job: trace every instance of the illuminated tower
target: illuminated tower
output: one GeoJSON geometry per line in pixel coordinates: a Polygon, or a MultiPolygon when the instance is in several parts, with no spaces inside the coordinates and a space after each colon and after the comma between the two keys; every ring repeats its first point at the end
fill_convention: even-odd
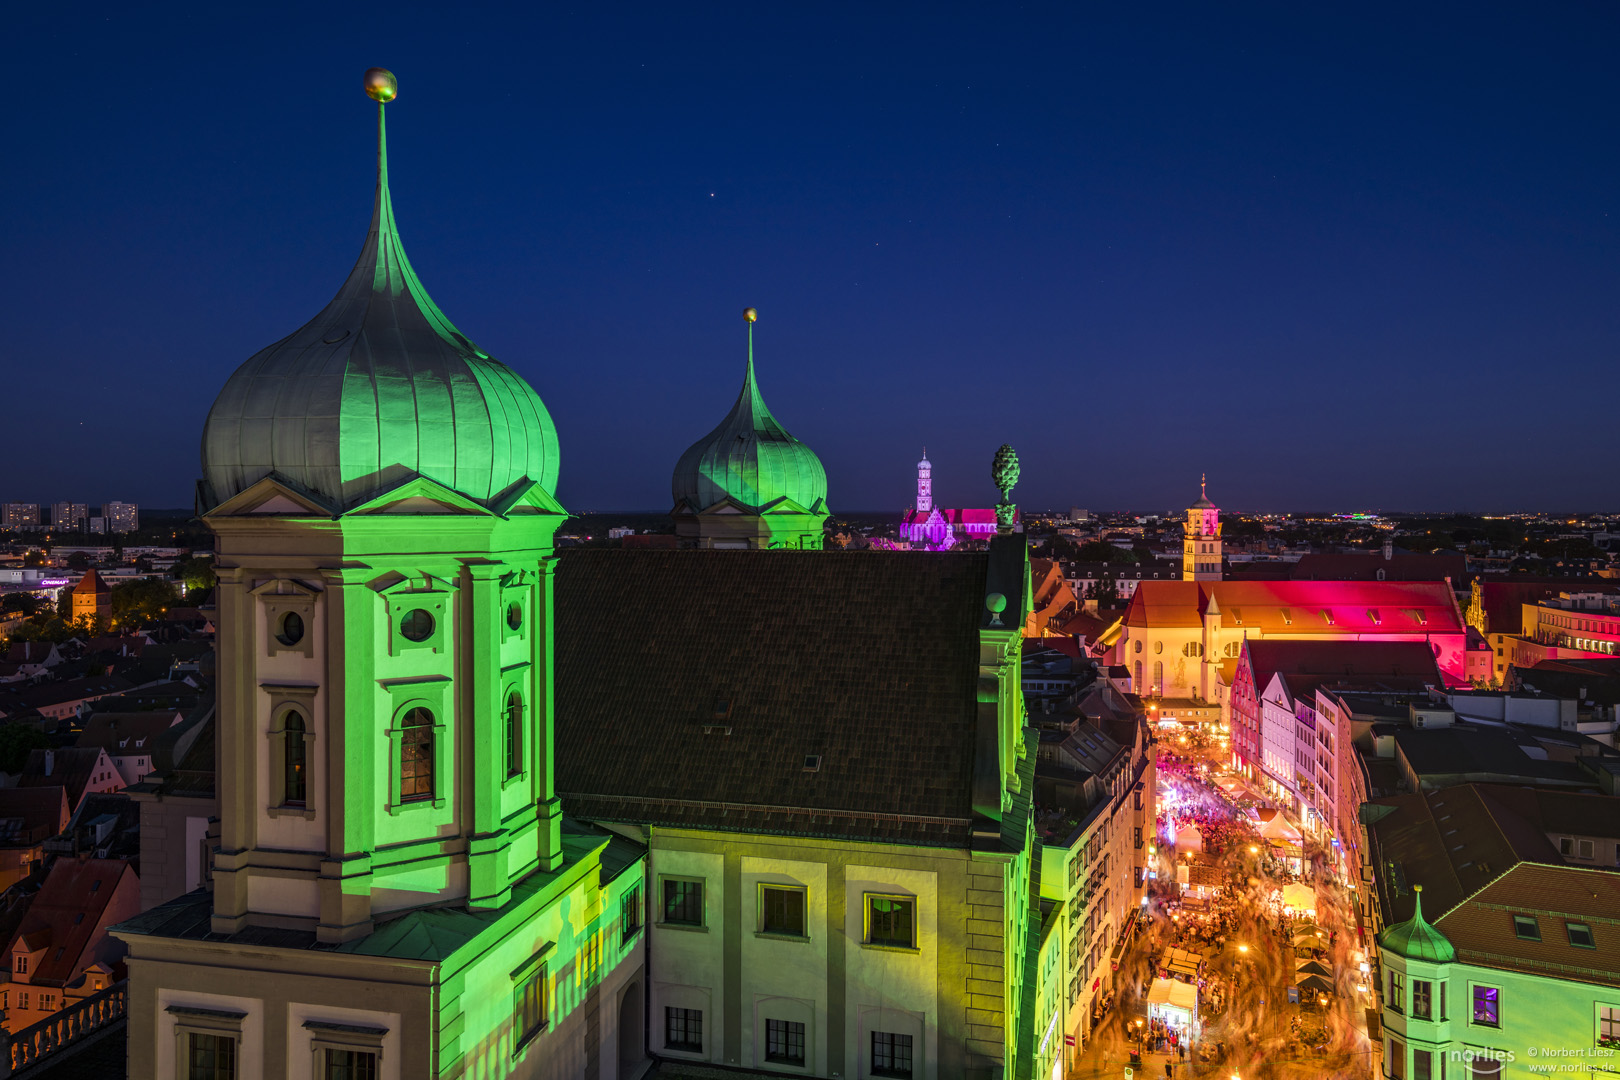
{"type": "MultiPolygon", "coordinates": [[[[567,514],[554,498],[559,452],[554,424],[533,388],[465,336],[428,297],[399,240],[389,188],[383,109],[379,104],[377,185],[371,226],[358,262],[333,300],[306,325],[254,355],[228,378],[205,422],[197,509],[216,537],[218,588],[216,755],[217,823],[169,841],[208,861],[208,887],[175,898],[114,930],[130,946],[130,1076],[227,1075],[334,1077],[535,1076],[625,1014],[639,1020],[640,855],[604,867],[607,834],[564,820],[553,781],[554,532],[567,514]],[[577,1007],[590,987],[606,998],[600,1014],[577,1007]]],[[[395,99],[394,76],[376,68],[366,74],[366,93],[381,104],[395,99]]]]}
{"type": "Polygon", "coordinates": [[[686,449],[672,475],[673,517],[680,544],[686,547],[756,549],[821,549],[823,542],[827,488],[825,471],[816,454],[779,424],[764,402],[756,380],[753,351],[754,307],[743,311],[748,327],[748,353],[744,384],[732,409],[716,428],[686,449]]]}
{"type": "Polygon", "coordinates": [[[927,515],[933,510],[933,503],[931,489],[931,464],[926,456],[926,448],[924,448],[923,457],[918,463],[918,473],[916,511],[920,515],[927,515]]]}
{"type": "Polygon", "coordinates": [[[1217,581],[1222,579],[1222,548],[1219,510],[1207,496],[1206,477],[1201,477],[1200,499],[1188,509],[1184,531],[1183,580],[1217,581]]]}

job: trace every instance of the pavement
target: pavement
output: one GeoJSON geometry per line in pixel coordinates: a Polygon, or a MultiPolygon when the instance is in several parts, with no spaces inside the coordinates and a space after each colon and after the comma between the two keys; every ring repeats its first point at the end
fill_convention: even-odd
{"type": "MultiPolygon", "coordinates": [[[[1229,920],[1225,945],[1206,965],[1203,982],[1220,981],[1228,996],[1220,1012],[1202,1014],[1202,1029],[1186,1055],[1146,1052],[1133,1063],[1125,1027],[1147,1014],[1141,991],[1152,979],[1151,950],[1177,943],[1176,905],[1166,897],[1156,897],[1150,906],[1153,921],[1131,943],[1115,976],[1116,1000],[1067,1075],[1070,1080],[1202,1077],[1245,1080],[1360,1080],[1374,1076],[1376,1049],[1368,1039],[1366,1013],[1371,997],[1355,988],[1361,984],[1357,954],[1356,918],[1348,892],[1324,872],[1325,861],[1307,840],[1308,883],[1318,891],[1317,923],[1333,941],[1323,960],[1333,971],[1336,991],[1325,1007],[1304,1008],[1288,1001],[1287,992],[1295,977],[1292,937],[1272,898],[1287,879],[1249,853],[1247,840],[1233,836],[1220,856],[1221,866],[1244,886],[1228,886],[1208,909],[1229,920]]],[[[1203,799],[1206,806],[1227,806],[1217,787],[1171,769],[1161,772],[1161,785],[1175,785],[1184,806],[1188,795],[1203,799]]],[[[1160,836],[1161,878],[1170,877],[1175,853],[1160,836]]],[[[1180,941],[1196,951],[1204,943],[1180,941]]],[[[1201,1006],[1213,998],[1205,989],[1201,1006]]]]}

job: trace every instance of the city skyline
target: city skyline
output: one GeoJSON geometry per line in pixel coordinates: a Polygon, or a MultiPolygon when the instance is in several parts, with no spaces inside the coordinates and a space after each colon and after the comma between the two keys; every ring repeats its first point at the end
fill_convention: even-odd
{"type": "Polygon", "coordinates": [[[73,449],[40,458],[28,486],[55,499],[105,487],[149,507],[186,507],[197,472],[196,430],[216,389],[256,348],[291,331],[355,256],[371,192],[368,124],[339,105],[358,56],[399,71],[404,89],[393,119],[395,186],[406,240],[447,313],[535,387],[558,418],[564,506],[666,508],[669,462],[710,426],[743,377],[743,306],[757,306],[759,382],[782,422],[826,463],[832,512],[904,506],[916,452],[929,445],[943,500],[974,506],[991,497],[989,455],[1011,441],[1026,462],[1020,501],[1032,506],[1182,506],[1199,471],[1224,507],[1460,507],[1483,512],[1601,506],[1611,497],[1600,425],[1563,424],[1552,460],[1483,434],[1515,415],[1556,417],[1577,383],[1599,398],[1613,390],[1615,226],[1609,211],[1615,75],[1598,58],[1614,18],[1594,12],[1555,25],[1498,10],[1461,29],[1438,15],[1403,21],[1398,38],[1372,17],[1341,27],[1325,15],[1274,12],[1112,21],[1055,8],[1012,16],[867,11],[860,27],[775,12],[518,17],[449,34],[406,8],[383,24],[323,14],[330,32],[281,63],[301,19],[262,27],[241,13],[172,14],[133,24],[112,8],[23,16],[35,48],[10,71],[24,170],[5,179],[14,206],[3,279],[17,306],[11,369],[18,398],[49,400],[68,370],[76,393],[106,400],[100,420],[43,410],[14,418],[23,443],[74,434],[73,449]],[[67,63],[99,70],[98,80],[50,79],[67,63]],[[145,417],[134,454],[120,409],[145,417]]]}

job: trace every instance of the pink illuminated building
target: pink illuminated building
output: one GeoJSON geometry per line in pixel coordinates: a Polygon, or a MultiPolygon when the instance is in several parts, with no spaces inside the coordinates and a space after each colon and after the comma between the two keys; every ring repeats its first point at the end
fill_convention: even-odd
{"type": "Polygon", "coordinates": [[[994,508],[976,509],[942,509],[934,505],[931,486],[931,466],[925,451],[917,465],[918,473],[916,506],[904,512],[900,532],[900,539],[911,543],[912,547],[930,550],[947,550],[964,539],[987,540],[997,532],[996,514],[994,508]]]}

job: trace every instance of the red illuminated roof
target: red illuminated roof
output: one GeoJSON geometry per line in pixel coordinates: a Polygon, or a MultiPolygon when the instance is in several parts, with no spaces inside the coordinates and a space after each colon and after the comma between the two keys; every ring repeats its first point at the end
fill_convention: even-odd
{"type": "Polygon", "coordinates": [[[1143,581],[1136,589],[1125,619],[1128,627],[1197,627],[1212,607],[1220,614],[1223,628],[1250,628],[1272,633],[1330,635],[1353,633],[1462,633],[1463,622],[1449,587],[1442,582],[1312,581],[1255,581],[1177,582],[1143,581]]]}

